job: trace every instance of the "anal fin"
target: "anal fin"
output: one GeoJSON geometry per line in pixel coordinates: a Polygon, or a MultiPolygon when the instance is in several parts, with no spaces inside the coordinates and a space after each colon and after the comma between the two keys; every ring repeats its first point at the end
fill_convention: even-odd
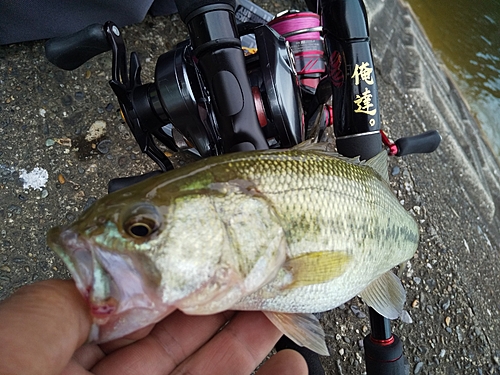
{"type": "Polygon", "coordinates": [[[399,279],[392,271],[388,271],[368,285],[368,287],[359,294],[366,304],[383,316],[389,319],[397,319],[402,313],[404,303],[406,299],[406,293],[399,279]]]}
{"type": "Polygon", "coordinates": [[[312,314],[298,313],[282,313],[266,311],[263,311],[267,318],[284,334],[299,346],[304,346],[321,355],[328,356],[330,355],[326,346],[324,331],[320,324],[318,319],[312,314]]]}

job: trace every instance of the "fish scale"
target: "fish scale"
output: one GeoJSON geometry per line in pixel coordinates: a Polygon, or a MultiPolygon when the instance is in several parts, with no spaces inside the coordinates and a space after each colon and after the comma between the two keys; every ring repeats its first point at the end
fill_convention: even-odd
{"type": "Polygon", "coordinates": [[[175,307],[189,314],[210,314],[228,309],[247,310],[262,310],[277,327],[297,342],[323,354],[327,352],[318,322],[310,313],[330,310],[359,294],[384,316],[394,318],[401,312],[405,291],[390,269],[412,257],[418,245],[418,227],[393,194],[387,182],[387,155],[382,153],[365,163],[348,160],[326,150],[323,145],[302,145],[295,149],[245,152],[212,157],[154,177],[101,198],[74,223],[66,227],[51,229],[48,238],[49,244],[68,266],[80,291],[87,297],[93,311],[99,311],[94,339],[101,342],[116,338],[159,320],[175,307]]]}
{"type": "Polygon", "coordinates": [[[271,154],[265,157],[245,159],[240,163],[233,160],[232,167],[241,173],[241,177],[255,182],[256,189],[269,199],[282,221],[288,242],[290,258],[317,251],[346,251],[356,257],[356,268],[363,267],[369,277],[362,277],[347,270],[345,274],[327,283],[280,291],[278,295],[268,298],[263,296],[275,294],[273,282],[235,305],[236,309],[308,312],[330,309],[339,305],[354,296],[374,278],[398,263],[394,263],[394,259],[405,260],[414,253],[418,239],[415,221],[401,206],[384,180],[370,166],[361,166],[323,155],[311,155],[306,152],[290,151],[283,152],[276,158],[271,154]],[[395,228],[404,228],[408,236],[396,236],[395,228]],[[309,216],[305,221],[306,215],[296,215],[305,212],[309,216]],[[341,294],[336,292],[341,289],[346,291],[341,294]],[[379,228],[387,228],[383,234],[379,228]],[[247,165],[253,166],[251,173],[247,165]],[[378,235],[372,236],[375,231],[378,235]]]}

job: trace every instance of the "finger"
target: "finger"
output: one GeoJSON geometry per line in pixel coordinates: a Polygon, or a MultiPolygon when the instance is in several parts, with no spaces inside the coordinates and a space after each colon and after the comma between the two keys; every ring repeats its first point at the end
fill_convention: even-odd
{"type": "Polygon", "coordinates": [[[96,365],[92,370],[96,375],[103,374],[111,375],[118,374],[123,375],[130,374],[139,375],[144,374],[153,375],[170,373],[179,364],[202,346],[215,335],[235,312],[227,312],[206,316],[194,316],[186,315],[177,310],[165,319],[158,323],[147,337],[119,350],[112,353],[96,365]]]}
{"type": "Polygon", "coordinates": [[[83,367],[73,359],[71,359],[62,372],[56,375],[93,375],[93,374],[83,367]]]}
{"type": "Polygon", "coordinates": [[[79,365],[83,368],[88,370],[94,366],[100,360],[105,357],[105,354],[97,344],[93,343],[89,343],[82,346],[75,351],[72,357],[72,362],[73,362],[79,365]]]}
{"type": "Polygon", "coordinates": [[[90,373],[82,370],[88,370],[93,367],[108,354],[132,343],[148,335],[154,327],[154,324],[128,335],[123,338],[119,339],[103,344],[98,345],[94,343],[85,344],[76,350],[72,357],[70,362],[61,375],[71,375],[90,374],[90,373]]]}
{"type": "Polygon", "coordinates": [[[267,355],[282,334],[261,312],[238,312],[227,326],[197,352],[181,364],[172,374],[185,374],[224,375],[246,375],[252,372],[267,355]]]}
{"type": "Polygon", "coordinates": [[[145,327],[122,338],[118,339],[99,345],[99,346],[104,353],[109,354],[125,346],[127,346],[147,336],[151,331],[154,328],[155,324],[152,324],[145,327]]]}
{"type": "Polygon", "coordinates": [[[20,289],[0,305],[0,334],[3,344],[0,353],[0,373],[31,374],[59,374],[70,359],[74,351],[83,344],[88,337],[91,325],[91,321],[86,304],[72,281],[49,280],[27,286],[20,289]]]}
{"type": "Polygon", "coordinates": [[[284,375],[308,375],[308,369],[307,364],[303,356],[295,350],[286,349],[279,352],[266,361],[255,375],[273,375],[277,374],[284,375]]]}

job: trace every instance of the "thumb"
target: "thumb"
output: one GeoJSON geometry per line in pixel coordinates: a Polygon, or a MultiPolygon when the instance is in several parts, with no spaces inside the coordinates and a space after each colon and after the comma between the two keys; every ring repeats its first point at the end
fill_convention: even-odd
{"type": "Polygon", "coordinates": [[[48,280],[23,287],[6,300],[0,303],[0,333],[3,343],[0,353],[0,374],[59,374],[69,361],[75,350],[85,342],[89,334],[91,323],[91,319],[85,302],[72,281],[54,280],[48,280]]]}

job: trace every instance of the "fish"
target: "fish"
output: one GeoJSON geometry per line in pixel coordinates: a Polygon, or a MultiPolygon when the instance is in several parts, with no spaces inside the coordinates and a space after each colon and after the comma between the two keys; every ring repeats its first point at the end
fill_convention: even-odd
{"type": "Polygon", "coordinates": [[[177,308],[187,314],[204,315],[229,310],[261,310],[278,329],[298,344],[324,355],[328,355],[323,328],[314,313],[331,310],[359,295],[365,303],[387,318],[396,319],[401,315],[406,297],[404,287],[391,269],[413,257],[419,243],[419,228],[412,215],[405,210],[392,191],[388,182],[386,151],[366,161],[345,158],[330,150],[328,145],[308,142],[287,150],[249,151],[210,157],[148,179],[100,198],[72,224],[51,228],[46,241],[65,263],[82,295],[88,302],[93,321],[90,340],[102,343],[118,338],[158,321],[177,308]]]}

